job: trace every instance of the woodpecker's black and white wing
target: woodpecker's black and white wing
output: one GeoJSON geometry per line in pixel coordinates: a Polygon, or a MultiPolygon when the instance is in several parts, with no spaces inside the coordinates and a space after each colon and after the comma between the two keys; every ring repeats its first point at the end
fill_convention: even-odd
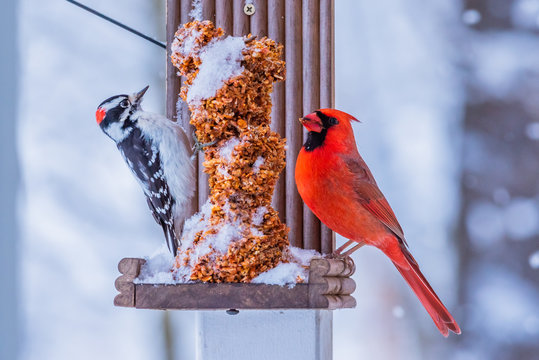
{"type": "Polygon", "coordinates": [[[117,144],[118,147],[128,165],[141,185],[147,198],[148,204],[156,221],[163,229],[169,250],[175,255],[179,245],[179,240],[175,232],[174,216],[173,209],[175,202],[165,177],[158,145],[144,137],[140,129],[135,126],[130,134],[117,144]]]}

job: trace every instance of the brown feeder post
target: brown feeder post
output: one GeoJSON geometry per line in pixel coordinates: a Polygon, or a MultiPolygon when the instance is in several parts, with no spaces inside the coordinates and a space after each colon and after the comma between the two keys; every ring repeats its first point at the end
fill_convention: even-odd
{"type": "MultiPolygon", "coordinates": [[[[272,99],[272,129],[287,139],[286,168],[281,175],[274,192],[273,205],[290,229],[289,240],[291,245],[308,249],[314,249],[326,255],[334,250],[334,233],[321,223],[303,203],[297,191],[294,177],[297,154],[305,140],[306,134],[298,119],[304,115],[320,108],[333,107],[334,103],[334,0],[254,0],[247,2],[243,0],[202,0],[202,16],[204,20],[212,20],[228,34],[236,36],[251,34],[261,37],[266,35],[284,45],[284,55],[287,73],[285,83],[275,83],[272,99]]],[[[191,0],[167,0],[167,42],[169,46],[179,25],[188,21],[192,4],[191,0]]],[[[171,63],[167,60],[167,116],[175,119],[177,109],[176,105],[180,86],[185,79],[179,79],[171,63]]],[[[192,205],[192,213],[201,207],[208,198],[209,190],[207,182],[207,176],[203,171],[203,156],[198,154],[198,190],[192,205]]],[[[189,124],[189,113],[187,106],[183,106],[181,123],[185,128],[193,129],[189,124]]],[[[170,49],[166,52],[170,55],[170,49]]]]}

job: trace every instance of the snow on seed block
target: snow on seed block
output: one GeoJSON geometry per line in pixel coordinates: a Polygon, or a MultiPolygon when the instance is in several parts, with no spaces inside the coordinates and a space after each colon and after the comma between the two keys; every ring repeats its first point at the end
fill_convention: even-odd
{"type": "Polygon", "coordinates": [[[178,255],[176,259],[175,272],[179,280],[200,280],[210,282],[248,282],[262,273],[274,268],[280,263],[294,261],[288,250],[288,229],[280,220],[277,212],[271,206],[273,192],[279,176],[285,165],[285,140],[270,129],[271,95],[274,82],[285,80],[285,62],[281,60],[283,47],[268,38],[239,37],[225,36],[223,30],[215,27],[210,21],[193,21],[178,29],[172,47],[171,61],[186,79],[179,96],[190,106],[192,124],[199,142],[212,144],[204,149],[204,170],[209,176],[210,196],[202,211],[186,222],[178,255]]]}

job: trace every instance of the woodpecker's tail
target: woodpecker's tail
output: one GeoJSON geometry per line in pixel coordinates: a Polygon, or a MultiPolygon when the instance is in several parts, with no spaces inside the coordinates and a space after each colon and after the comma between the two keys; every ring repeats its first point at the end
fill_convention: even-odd
{"type": "Polygon", "coordinates": [[[174,227],[163,223],[162,226],[166,241],[168,249],[172,254],[175,258],[177,256],[178,250],[180,244],[180,240],[178,236],[176,234],[174,230],[174,227]]]}
{"type": "Polygon", "coordinates": [[[461,332],[460,328],[455,320],[443,304],[421,272],[415,260],[406,248],[403,245],[401,248],[404,253],[407,262],[409,266],[407,270],[394,262],[395,266],[411,288],[433,320],[437,327],[444,337],[448,336],[450,330],[459,335],[461,332]]]}

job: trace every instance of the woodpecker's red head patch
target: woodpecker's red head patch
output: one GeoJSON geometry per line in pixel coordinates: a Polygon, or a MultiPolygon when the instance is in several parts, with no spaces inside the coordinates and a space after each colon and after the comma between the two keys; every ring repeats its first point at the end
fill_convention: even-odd
{"type": "Polygon", "coordinates": [[[105,109],[100,107],[100,108],[97,109],[96,114],[96,120],[98,124],[100,124],[105,116],[106,115],[106,111],[105,109]]]}

